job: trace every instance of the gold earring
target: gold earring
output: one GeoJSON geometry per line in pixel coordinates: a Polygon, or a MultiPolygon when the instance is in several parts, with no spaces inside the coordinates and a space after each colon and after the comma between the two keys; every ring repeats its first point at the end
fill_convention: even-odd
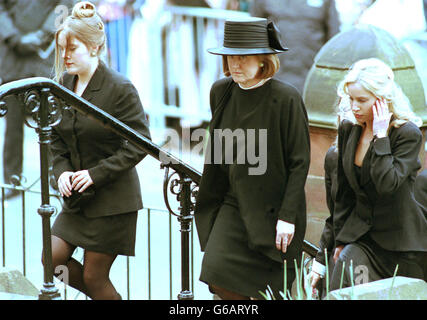
{"type": "Polygon", "coordinates": [[[94,57],[98,54],[97,53],[93,51],[92,53],[91,51],[91,56],[94,57]]]}
{"type": "Polygon", "coordinates": [[[261,68],[264,67],[264,63],[261,62],[259,65],[261,68]]]}

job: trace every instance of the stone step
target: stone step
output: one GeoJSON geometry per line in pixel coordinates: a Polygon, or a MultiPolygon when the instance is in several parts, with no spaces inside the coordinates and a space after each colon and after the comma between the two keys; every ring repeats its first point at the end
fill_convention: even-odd
{"type": "Polygon", "coordinates": [[[11,299],[6,299],[0,298],[3,300],[20,300],[12,297],[13,295],[17,295],[22,297],[34,297],[34,299],[38,299],[39,290],[18,270],[11,269],[7,268],[0,268],[0,292],[4,297],[7,293],[11,299]]]}
{"type": "Polygon", "coordinates": [[[427,283],[423,280],[399,276],[395,278],[393,284],[393,278],[389,278],[371,282],[365,284],[357,285],[353,287],[344,288],[340,290],[335,290],[329,293],[326,299],[333,300],[427,300],[427,283]]]}
{"type": "Polygon", "coordinates": [[[0,292],[0,300],[38,300],[38,297],[33,296],[29,296],[17,294],[2,292],[0,292]]]}

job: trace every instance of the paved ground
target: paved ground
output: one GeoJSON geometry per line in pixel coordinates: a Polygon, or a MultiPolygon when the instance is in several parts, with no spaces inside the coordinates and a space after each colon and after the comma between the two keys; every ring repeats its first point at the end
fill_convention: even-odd
{"type": "MultiPolygon", "coordinates": [[[[147,156],[137,167],[140,178],[144,204],[145,208],[153,208],[161,210],[152,210],[150,216],[151,234],[151,256],[150,260],[151,268],[151,299],[170,299],[170,283],[172,283],[172,299],[176,299],[181,287],[180,276],[180,236],[179,225],[175,216],[171,219],[166,211],[162,191],[164,171],[160,169],[159,161],[147,156]],[[169,247],[169,222],[172,226],[172,267],[169,263],[170,256],[169,247]],[[172,282],[170,282],[170,267],[172,271],[172,282]]],[[[43,283],[43,273],[40,260],[42,247],[41,224],[41,219],[36,210],[40,204],[40,195],[36,193],[27,193],[24,200],[20,197],[5,202],[5,266],[24,271],[24,256],[25,258],[25,272],[27,277],[36,287],[41,288],[43,283]],[[25,224],[23,227],[23,205],[25,214],[25,224]],[[25,228],[25,238],[22,237],[25,228]]],[[[146,210],[142,210],[138,218],[136,252],[136,256],[129,259],[130,299],[148,299],[148,215],[146,210]]],[[[25,127],[25,151],[23,175],[27,178],[26,187],[38,179],[40,173],[39,166],[39,148],[37,135],[33,129],[25,127]]],[[[198,243],[197,235],[194,235],[194,290],[196,299],[213,299],[206,286],[198,280],[202,256],[198,243]]],[[[111,278],[116,287],[123,297],[127,298],[127,259],[123,257],[118,257],[112,268],[111,278]]],[[[201,172],[203,160],[200,156],[184,152],[180,154],[179,149],[175,148],[171,152],[193,166],[201,172]]],[[[3,148],[5,120],[0,117],[0,148],[3,148]]],[[[72,289],[67,289],[68,299],[85,299],[72,289]]],[[[163,136],[162,132],[156,132],[154,142],[160,144],[163,136]]],[[[77,250],[75,257],[81,259],[83,250],[77,250]]],[[[51,202],[59,209],[61,204],[56,200],[51,202]]],[[[33,188],[40,191],[40,186],[37,182],[33,188]]],[[[2,173],[2,154],[0,154],[0,165],[2,173]]],[[[58,284],[59,289],[63,292],[63,284],[58,284]]]]}

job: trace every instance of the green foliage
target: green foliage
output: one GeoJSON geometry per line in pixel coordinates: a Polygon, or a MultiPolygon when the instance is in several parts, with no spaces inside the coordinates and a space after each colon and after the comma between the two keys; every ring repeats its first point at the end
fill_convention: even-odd
{"type": "MultiPolygon", "coordinates": [[[[296,294],[295,300],[314,300],[311,293],[311,285],[308,276],[310,269],[305,268],[303,263],[304,255],[303,253],[301,264],[301,270],[299,271],[297,263],[294,258],[294,264],[296,272],[296,294]]],[[[279,292],[280,295],[283,300],[293,300],[290,290],[287,287],[287,262],[288,261],[284,260],[284,290],[279,292]]],[[[355,286],[354,281],[354,277],[353,262],[354,261],[350,260],[350,267],[349,265],[351,288],[350,300],[355,300],[354,289],[355,286]]],[[[265,292],[259,291],[263,298],[267,300],[277,300],[270,286],[268,285],[265,292]]],[[[326,297],[328,297],[329,291],[329,277],[327,253],[325,248],[326,274],[326,297]]],[[[392,292],[396,275],[398,270],[398,265],[396,265],[391,286],[389,290],[388,300],[392,300],[392,292]]],[[[341,290],[343,284],[344,272],[346,265],[344,260],[342,268],[340,282],[340,286],[339,290],[341,290]]]]}

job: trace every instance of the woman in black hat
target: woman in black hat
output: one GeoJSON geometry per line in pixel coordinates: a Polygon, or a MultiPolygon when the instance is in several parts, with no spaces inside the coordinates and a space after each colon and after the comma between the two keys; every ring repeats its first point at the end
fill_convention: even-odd
{"type": "Polygon", "coordinates": [[[247,21],[225,21],[224,47],[209,50],[210,53],[223,55],[223,71],[227,77],[214,83],[211,90],[210,101],[213,116],[210,125],[210,142],[208,146],[203,174],[196,203],[195,218],[202,250],[205,251],[200,279],[223,299],[238,299],[261,298],[260,292],[265,292],[269,285],[276,299],[280,297],[279,291],[284,291],[284,260],[287,260],[286,285],[290,289],[295,276],[294,260],[300,262],[302,244],[306,228],[306,208],[304,188],[310,160],[310,145],[307,115],[302,99],[294,87],[271,78],[279,68],[279,61],[276,55],[287,50],[281,45],[279,33],[272,23],[268,24],[266,19],[254,18],[247,21]],[[253,150],[259,154],[257,168],[249,157],[253,150]]]}

